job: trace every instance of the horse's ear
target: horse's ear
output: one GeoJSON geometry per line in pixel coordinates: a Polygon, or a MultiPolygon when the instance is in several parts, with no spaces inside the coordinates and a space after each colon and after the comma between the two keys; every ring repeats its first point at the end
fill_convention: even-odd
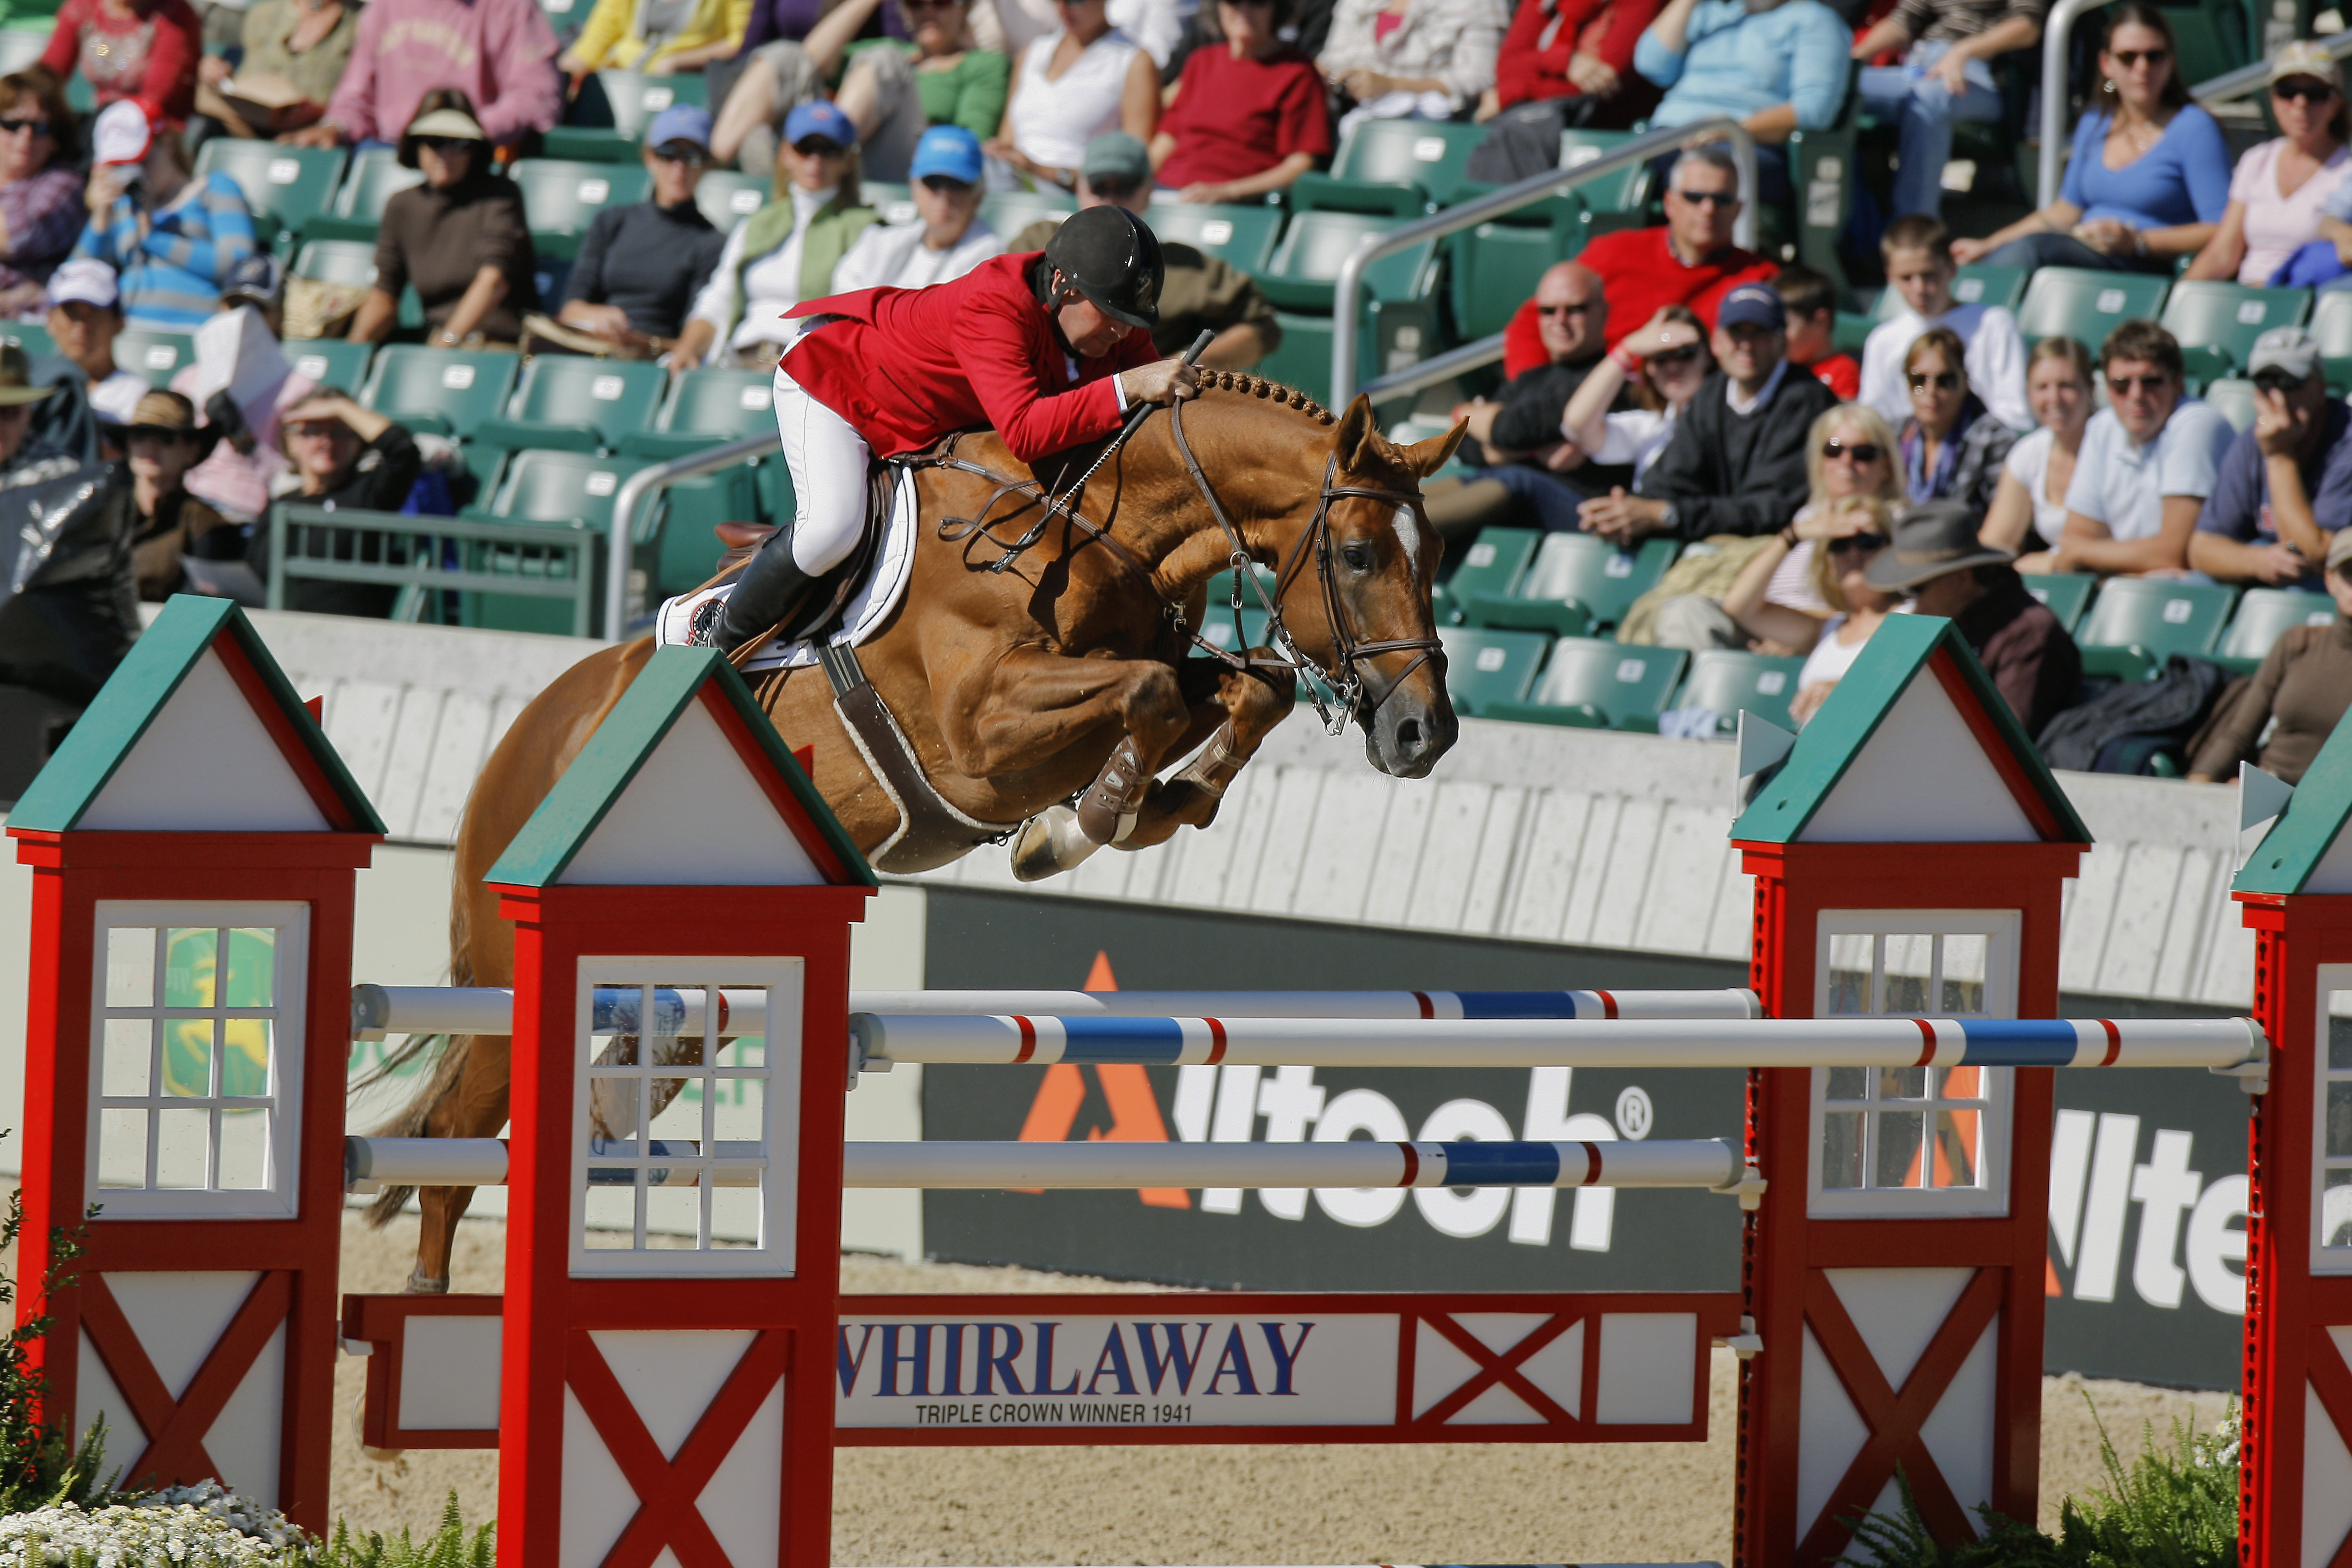
{"type": "Polygon", "coordinates": [[[1400,456],[1405,466],[1423,479],[1435,473],[1451,458],[1466,437],[1468,426],[1466,419],[1459,422],[1446,434],[1401,448],[1400,456]]]}
{"type": "Polygon", "coordinates": [[[1370,400],[1360,394],[1350,404],[1339,421],[1333,449],[1341,470],[1351,470],[1361,467],[1387,443],[1380,432],[1370,400]]]}

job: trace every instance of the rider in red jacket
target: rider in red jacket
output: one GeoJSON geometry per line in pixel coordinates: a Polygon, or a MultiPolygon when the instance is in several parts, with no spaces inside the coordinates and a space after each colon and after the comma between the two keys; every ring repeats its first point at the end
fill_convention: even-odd
{"type": "Polygon", "coordinates": [[[1079,212],[1060,226],[1044,252],[1000,256],[954,281],[917,290],[885,288],[810,301],[798,309],[799,334],[785,348],[775,376],[774,407],[798,504],[794,523],[772,537],[740,575],[710,637],[725,652],[782,623],[816,579],[848,557],[864,535],[869,461],[920,449],[955,430],[992,426],[1024,463],[1115,433],[1133,404],[1172,402],[1194,395],[1197,373],[1178,359],[1155,360],[1150,337],[1164,269],[1157,239],[1138,217],[1112,205],[1079,212]]]}

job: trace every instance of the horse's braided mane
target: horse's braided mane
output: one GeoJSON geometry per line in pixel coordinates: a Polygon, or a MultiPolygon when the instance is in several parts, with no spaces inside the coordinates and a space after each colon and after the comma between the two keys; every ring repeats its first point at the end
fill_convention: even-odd
{"type": "Polygon", "coordinates": [[[1212,370],[1202,374],[1200,384],[1204,390],[1212,389],[1269,400],[1301,411],[1323,425],[1336,424],[1336,416],[1300,391],[1265,378],[1234,371],[1212,370]]]}

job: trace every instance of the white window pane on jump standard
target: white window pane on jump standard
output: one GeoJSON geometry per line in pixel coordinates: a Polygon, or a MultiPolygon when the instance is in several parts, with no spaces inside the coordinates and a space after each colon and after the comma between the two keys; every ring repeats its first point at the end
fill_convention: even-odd
{"type": "Polygon", "coordinates": [[[2312,1268],[2316,1272],[2352,1273],[2352,965],[2322,965],[2318,971],[2317,1039],[2313,1056],[2315,1117],[2312,1268]]]}
{"type": "MultiPolygon", "coordinates": [[[[1813,1147],[1811,1209],[1816,1215],[1994,1214],[2006,1209],[2006,1143],[2011,1078],[2008,1068],[1889,1067],[1819,1068],[1813,1073],[1813,1147]]],[[[1817,941],[1816,1016],[2014,1016],[2017,916],[2008,911],[1825,911],[1817,941]]]]}
{"type": "Polygon", "coordinates": [[[802,961],[602,957],[582,960],[577,981],[579,1073],[575,1096],[572,1271],[575,1275],[779,1276],[791,1273],[795,1163],[789,1155],[797,1124],[802,961]],[[766,1025],[733,1018],[748,994],[764,994],[766,1025]],[[735,1033],[743,1025],[766,1029],[764,1036],[735,1033]]]}
{"type": "Polygon", "coordinates": [[[299,902],[106,902],[96,908],[89,1194],[109,1218],[276,1217],[296,1212],[294,1119],[278,1112],[299,1102],[300,1046],[308,949],[308,907],[299,902]]]}

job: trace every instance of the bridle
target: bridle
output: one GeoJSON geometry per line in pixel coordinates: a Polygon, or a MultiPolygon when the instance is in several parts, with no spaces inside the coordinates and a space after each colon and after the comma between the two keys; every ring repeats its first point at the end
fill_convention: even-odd
{"type": "MultiPolygon", "coordinates": [[[[1428,537],[1428,520],[1419,493],[1337,483],[1337,455],[1329,454],[1314,515],[1279,564],[1271,594],[1252,568],[1255,560],[1188,443],[1180,402],[1169,405],[1171,430],[1180,458],[1229,545],[1235,646],[1241,646],[1242,583],[1247,582],[1267,620],[1268,637],[1277,657],[1255,658],[1218,647],[1190,626],[1180,605],[1161,597],[1164,612],[1181,639],[1237,671],[1300,679],[1328,734],[1339,735],[1351,717],[1366,729],[1381,706],[1421,665],[1434,658],[1443,672],[1444,654],[1438,637],[1361,640],[1357,637],[1334,573],[1328,513],[1336,500],[1370,499],[1411,509],[1428,537]],[[1280,603],[1284,592],[1312,560],[1318,578],[1336,656],[1328,666],[1301,649],[1287,626],[1280,603]],[[1373,691],[1360,667],[1370,658],[1396,651],[1415,655],[1398,674],[1373,691]]],[[[1055,496],[1037,482],[1005,476],[952,452],[953,437],[944,448],[916,459],[908,466],[950,468],[982,479],[995,488],[971,517],[943,517],[937,525],[940,539],[953,543],[977,534],[1003,552],[981,569],[1003,574],[1022,553],[1041,542],[1055,514],[1066,516],[1089,540],[1102,543],[1120,564],[1159,590],[1151,568],[1108,531],[1081,515],[1075,505],[1087,480],[1142,423],[1136,420],[1121,432],[1077,480],[1055,496]],[[997,502],[1010,493],[1033,497],[1045,504],[1040,521],[1016,539],[1004,541],[988,531],[987,517],[997,502]]]]}
{"type": "Polygon", "coordinates": [[[1234,583],[1231,602],[1236,645],[1241,645],[1242,584],[1246,580],[1266,616],[1269,639],[1283,658],[1255,659],[1218,647],[1185,625],[1181,609],[1171,604],[1168,610],[1179,628],[1195,646],[1235,668],[1272,668],[1304,678],[1307,695],[1328,735],[1339,735],[1350,716],[1366,730],[1380,706],[1423,664],[1435,658],[1443,674],[1444,648],[1436,637],[1365,640],[1358,639],[1333,570],[1329,515],[1334,501],[1349,498],[1380,500],[1412,509],[1423,530],[1429,526],[1419,493],[1337,483],[1337,454],[1328,455],[1315,513],[1280,563],[1271,595],[1253,569],[1253,556],[1188,444],[1180,401],[1170,405],[1171,430],[1181,459],[1231,547],[1229,564],[1234,583]],[[1328,668],[1301,649],[1286,626],[1280,602],[1291,580],[1306,567],[1311,549],[1336,656],[1328,668]],[[1368,684],[1358,668],[1372,657],[1402,650],[1413,652],[1413,658],[1367,701],[1368,684]],[[1337,721],[1322,696],[1326,688],[1341,705],[1337,721]]]}

